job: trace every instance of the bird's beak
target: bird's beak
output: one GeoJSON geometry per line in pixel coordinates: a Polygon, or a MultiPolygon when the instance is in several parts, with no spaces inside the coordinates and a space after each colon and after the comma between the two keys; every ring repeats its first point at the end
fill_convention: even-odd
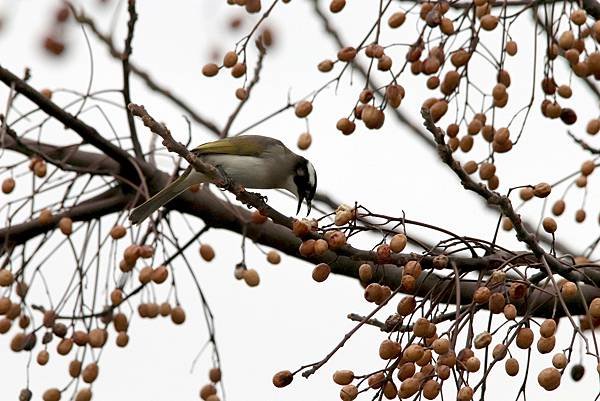
{"type": "MultiPolygon", "coordinates": [[[[303,194],[299,194],[298,197],[298,203],[297,212],[296,214],[298,215],[300,211],[302,203],[304,199],[304,195],[303,194]]],[[[309,208],[310,210],[310,205],[309,208]]]]}

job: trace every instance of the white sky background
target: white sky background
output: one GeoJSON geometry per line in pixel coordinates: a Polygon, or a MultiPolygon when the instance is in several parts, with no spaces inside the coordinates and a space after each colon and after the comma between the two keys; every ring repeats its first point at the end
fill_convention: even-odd
{"type": "MultiPolygon", "coordinates": [[[[350,311],[366,315],[373,307],[362,299],[362,290],[356,281],[334,276],[320,285],[311,280],[312,266],[284,256],[281,265],[269,266],[255,246],[249,245],[247,264],[260,272],[261,286],[251,289],[233,278],[233,267],[240,259],[240,236],[213,230],[202,239],[215,247],[218,257],[209,265],[200,259],[194,246],[187,253],[214,313],[228,400],[337,400],[339,387],[331,382],[332,371],[345,367],[361,374],[383,367],[376,353],[384,336],[372,327],[363,327],[331,361],[308,380],[298,376],[286,389],[274,389],[270,377],[280,369],[292,369],[323,358],[354,324],[345,318],[350,311]]],[[[373,211],[425,221],[468,236],[491,239],[497,219],[476,196],[466,193],[433,151],[386,113],[386,123],[381,131],[368,131],[360,122],[354,135],[345,138],[335,130],[335,122],[349,111],[363,83],[357,79],[352,87],[346,74],[336,96],[332,87],[317,98],[309,121],[314,145],[305,153],[318,170],[320,189],[347,203],[360,202],[373,211]]],[[[222,125],[237,103],[232,92],[242,83],[224,72],[209,80],[199,73],[213,49],[228,50],[253,26],[248,19],[237,33],[227,30],[228,19],[242,11],[226,5],[224,1],[139,2],[132,61],[149,70],[154,78],[187,100],[194,108],[222,125]]],[[[100,362],[100,375],[93,387],[95,400],[194,400],[206,380],[211,357],[207,352],[190,374],[192,359],[207,338],[198,296],[182,262],[175,265],[179,296],[189,318],[183,326],[175,326],[165,319],[133,320],[130,330],[131,343],[124,349],[115,347],[113,331],[100,362]]],[[[276,46],[266,57],[260,81],[232,129],[233,133],[285,104],[288,90],[294,100],[319,87],[331,77],[318,72],[315,64],[337,52],[329,38],[324,37],[308,1],[297,0],[277,6],[269,21],[276,34],[276,46]]],[[[59,1],[1,1],[1,11],[6,17],[4,32],[0,33],[0,64],[18,74],[28,65],[32,70],[31,84],[38,88],[69,88],[85,92],[88,83],[90,62],[81,28],[69,24],[66,56],[56,60],[43,53],[40,44],[59,1]]],[[[512,186],[555,180],[577,169],[588,156],[567,138],[563,124],[538,118],[539,99],[518,149],[497,159],[502,191],[512,186]]],[[[532,28],[529,14],[511,28],[521,52],[507,64],[514,80],[509,92],[517,110],[526,104],[530,95],[532,28]]],[[[559,221],[559,239],[581,250],[597,235],[597,208],[589,207],[587,222],[576,226],[572,218],[584,191],[574,189],[567,201],[567,212],[559,221]]],[[[188,130],[181,111],[132,78],[132,97],[183,140],[188,130]]],[[[11,334],[0,337],[1,399],[14,399],[26,382],[27,353],[13,354],[8,348],[11,334]]],[[[351,45],[359,42],[376,16],[376,3],[351,0],[342,14],[331,18],[351,45]]],[[[94,64],[93,90],[121,87],[121,67],[91,35],[94,64]]],[[[45,388],[66,385],[68,360],[52,352],[49,364],[42,369],[32,364],[30,382],[36,400],[45,388]]],[[[305,124],[289,110],[250,132],[277,137],[293,149],[298,135],[305,130],[305,124]]],[[[567,374],[560,388],[551,394],[551,400],[577,394],[591,400],[599,388],[591,359],[584,379],[575,385],[567,374]]],[[[524,374],[509,380],[501,367],[490,377],[487,396],[489,400],[514,399],[524,374]]],[[[420,124],[418,109],[428,93],[422,80],[407,79],[401,80],[408,94],[400,108],[420,124]]],[[[579,96],[585,89],[574,85],[575,96],[567,102],[580,114],[573,131],[584,136],[585,121],[597,114],[596,98],[579,96]]],[[[528,394],[534,400],[548,395],[535,383],[538,371],[550,365],[551,354],[540,356],[534,349],[528,394]]],[[[116,1],[103,8],[96,1],[81,2],[106,32],[116,1]]],[[[60,283],[72,268],[64,260],[72,261],[67,254],[50,259],[50,283],[60,283]]],[[[44,130],[42,140],[53,143],[70,143],[76,138],[57,125],[44,130]]],[[[414,39],[415,24],[408,24],[403,30],[384,35],[384,43],[407,43],[414,39]]],[[[277,209],[292,215],[296,203],[275,194],[268,194],[277,209]]],[[[127,129],[124,113],[108,107],[113,125],[124,135],[127,129]]],[[[202,127],[193,125],[193,144],[213,140],[213,136],[202,127]]],[[[565,320],[559,330],[556,351],[568,344],[571,332],[565,320]]],[[[88,112],[83,118],[103,132],[108,128],[96,112],[88,112]]],[[[115,37],[120,48],[124,37],[126,13],[122,7],[115,37]]],[[[491,90],[490,75],[480,75],[483,69],[472,68],[473,74],[482,80],[484,89],[491,90]]],[[[531,221],[537,221],[540,203],[522,209],[531,221]]],[[[460,160],[480,159],[486,152],[481,146],[471,155],[456,154],[460,160]]],[[[146,148],[150,133],[138,124],[138,134],[146,148]]],[[[592,175],[587,205],[597,202],[592,175]]],[[[511,234],[501,233],[501,244],[516,246],[511,234]]],[[[255,51],[252,46],[248,70],[252,75],[255,51]]],[[[63,94],[54,98],[59,104],[73,98],[63,94]]],[[[376,238],[361,243],[362,247],[374,246],[376,238]]],[[[187,239],[190,231],[182,224],[181,231],[187,239]]],[[[487,319],[486,314],[479,319],[482,330],[487,319]]],[[[0,93],[3,102],[8,92],[4,87],[0,93]]],[[[499,43],[488,42],[497,53],[499,43]]],[[[384,320],[392,309],[378,315],[384,320]]],[[[23,101],[23,111],[32,107],[23,101]]],[[[171,165],[162,160],[167,172],[171,165]]],[[[200,220],[190,220],[200,228],[200,220]]]]}

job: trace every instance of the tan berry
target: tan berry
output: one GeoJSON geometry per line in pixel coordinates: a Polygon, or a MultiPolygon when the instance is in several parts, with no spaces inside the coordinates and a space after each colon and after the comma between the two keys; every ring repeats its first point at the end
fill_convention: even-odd
{"type": "Polygon", "coordinates": [[[281,258],[280,254],[276,251],[274,250],[272,250],[267,253],[267,261],[271,264],[276,265],[280,263],[281,262],[281,258]]]}
{"type": "Polygon", "coordinates": [[[568,362],[568,360],[565,354],[561,352],[554,355],[553,354],[552,362],[553,366],[557,369],[563,369],[567,366],[568,362]]]}
{"type": "Polygon", "coordinates": [[[595,168],[595,164],[593,160],[586,160],[581,166],[580,170],[583,176],[587,176],[591,175],[595,168]]]}
{"type": "Polygon", "coordinates": [[[339,60],[345,62],[349,62],[353,60],[356,56],[357,52],[355,48],[353,47],[348,46],[343,48],[339,50],[337,56],[339,60]]]}
{"type": "Polygon", "coordinates": [[[129,341],[129,337],[127,333],[125,332],[119,332],[117,335],[115,342],[118,347],[126,347],[129,341]]]}
{"type": "Polygon", "coordinates": [[[486,287],[480,287],[478,288],[477,288],[473,295],[473,301],[479,304],[487,303],[489,300],[491,293],[490,289],[486,287]]]}
{"type": "Polygon", "coordinates": [[[404,12],[400,11],[394,13],[389,17],[388,21],[388,25],[392,28],[397,28],[401,26],[405,21],[406,20],[406,16],[404,12]]]}
{"type": "Polygon", "coordinates": [[[386,360],[398,357],[401,352],[401,347],[400,343],[387,339],[380,344],[379,349],[379,354],[380,358],[386,360]]]}
{"type": "Polygon", "coordinates": [[[328,72],[332,70],[334,65],[334,62],[331,60],[327,60],[329,59],[321,61],[318,65],[318,70],[321,72],[328,72]]]}
{"type": "Polygon", "coordinates": [[[57,346],[57,352],[61,355],[67,355],[71,350],[73,346],[73,342],[71,339],[65,338],[60,341],[57,346]]]}
{"type": "Polygon", "coordinates": [[[419,390],[420,382],[418,379],[412,378],[408,378],[402,382],[400,386],[399,397],[402,398],[408,398],[412,396],[419,390]]]}
{"type": "Polygon", "coordinates": [[[574,298],[577,294],[578,288],[577,290],[577,285],[572,282],[568,281],[564,283],[563,283],[561,287],[560,286],[562,296],[563,296],[565,300],[570,300],[574,298]]]}
{"type": "Polygon", "coordinates": [[[181,306],[177,306],[171,309],[171,319],[175,324],[179,325],[185,322],[186,318],[186,315],[184,310],[181,306]]]}
{"type": "Polygon", "coordinates": [[[7,178],[3,180],[2,185],[2,191],[4,194],[8,194],[12,192],[14,190],[16,183],[14,179],[12,178],[7,178]]]}
{"type": "Polygon", "coordinates": [[[238,100],[242,101],[247,99],[248,95],[248,90],[242,87],[241,88],[237,88],[235,91],[235,96],[238,100]]]}
{"type": "Polygon", "coordinates": [[[245,8],[247,12],[252,14],[260,12],[262,7],[261,6],[261,0],[246,0],[245,3],[245,8]]]}
{"type": "Polygon", "coordinates": [[[557,369],[553,368],[545,368],[539,373],[538,378],[538,382],[542,388],[548,391],[554,390],[560,386],[561,378],[561,374],[557,369]]]}
{"type": "Polygon", "coordinates": [[[349,384],[350,385],[345,385],[340,391],[340,397],[342,401],[351,401],[355,399],[357,397],[358,393],[358,389],[356,386],[349,384]]]}
{"type": "Polygon", "coordinates": [[[484,16],[483,16],[480,21],[481,27],[485,30],[490,31],[495,29],[498,24],[498,17],[489,14],[484,16]]]}
{"type": "Polygon", "coordinates": [[[425,398],[429,400],[432,400],[436,398],[439,394],[441,387],[441,385],[436,381],[432,379],[430,379],[425,382],[422,389],[422,393],[425,398]]]}
{"type": "Polygon", "coordinates": [[[309,115],[312,111],[313,107],[311,102],[306,100],[302,100],[295,105],[295,115],[300,118],[303,118],[309,115]]]}
{"type": "Polygon", "coordinates": [[[312,137],[310,133],[309,132],[305,132],[301,134],[300,134],[297,141],[297,145],[300,150],[305,150],[309,148],[312,142],[312,137]]]}
{"type": "Polygon", "coordinates": [[[518,48],[517,43],[514,41],[508,41],[505,46],[506,53],[511,56],[513,56],[517,54],[518,48]]]}
{"type": "Polygon", "coordinates": [[[152,281],[158,284],[165,282],[168,276],[168,270],[166,266],[160,266],[151,271],[151,277],[152,281]]]}
{"type": "Polygon", "coordinates": [[[228,68],[229,68],[233,67],[237,62],[238,58],[237,54],[233,51],[229,51],[224,55],[223,60],[223,65],[228,68]]]}
{"type": "Polygon", "coordinates": [[[355,123],[351,121],[347,118],[341,118],[336,124],[336,128],[340,131],[345,135],[349,135],[353,133],[355,129],[355,123]]]}
{"type": "Polygon", "coordinates": [[[334,250],[339,248],[345,245],[346,243],[346,237],[344,233],[340,231],[328,231],[325,235],[324,237],[328,244],[329,248],[334,250]]]}
{"type": "Polygon", "coordinates": [[[98,365],[94,362],[93,362],[84,367],[81,376],[84,382],[89,383],[93,383],[96,379],[98,377],[99,371],[98,365]]]}
{"type": "Polygon", "coordinates": [[[475,337],[474,344],[476,349],[481,349],[486,347],[491,343],[492,339],[492,335],[488,332],[482,332],[475,337]]]}
{"type": "Polygon", "coordinates": [[[422,318],[422,317],[417,319],[413,325],[413,332],[416,337],[426,337],[428,333],[429,329],[429,322],[426,318],[422,318]]]}
{"type": "Polygon", "coordinates": [[[218,74],[219,70],[219,67],[214,63],[208,63],[203,66],[202,70],[202,74],[208,77],[212,77],[218,74]]]}
{"type": "Polygon", "coordinates": [[[572,12],[570,17],[571,21],[577,25],[584,25],[587,19],[587,16],[585,11],[581,9],[577,9],[572,12]]]}
{"type": "Polygon", "coordinates": [[[517,311],[515,306],[512,304],[508,304],[504,306],[503,313],[507,320],[513,320],[515,319],[517,315],[517,311]]]}
{"type": "Polygon", "coordinates": [[[392,238],[389,245],[391,250],[396,253],[402,252],[405,248],[407,243],[407,237],[403,234],[397,234],[392,237],[392,238]]]}
{"type": "Polygon", "coordinates": [[[490,312],[495,313],[501,313],[504,309],[504,305],[506,304],[506,300],[504,298],[504,294],[502,294],[498,292],[494,292],[494,293],[490,295],[490,299],[488,301],[488,306],[490,310],[490,312]]]}
{"type": "Polygon", "coordinates": [[[450,343],[448,339],[444,338],[440,338],[433,341],[432,345],[432,349],[439,355],[445,354],[449,351],[450,347],[450,343]]]}
{"type": "Polygon", "coordinates": [[[47,207],[40,212],[39,219],[39,223],[42,225],[48,225],[52,224],[53,220],[53,214],[47,207]]]}
{"type": "Polygon", "coordinates": [[[403,357],[408,361],[413,362],[415,362],[422,358],[424,354],[424,350],[422,346],[417,344],[411,344],[405,349],[403,353],[403,357]]]}
{"type": "Polygon", "coordinates": [[[406,362],[401,364],[398,369],[397,376],[399,380],[403,381],[413,376],[415,373],[416,368],[414,363],[410,362],[406,362]]]}
{"type": "Polygon", "coordinates": [[[235,78],[239,78],[245,75],[246,73],[246,64],[242,63],[236,63],[231,70],[231,75],[235,78]]]}
{"type": "Polygon", "coordinates": [[[600,130],[600,119],[592,119],[587,123],[586,128],[586,132],[591,135],[596,135],[600,130]]]}
{"type": "Polygon", "coordinates": [[[566,204],[564,200],[560,199],[556,201],[555,202],[552,207],[552,212],[555,216],[559,216],[563,214],[565,210],[566,204]]]}
{"type": "Polygon", "coordinates": [[[412,296],[404,296],[399,302],[397,306],[397,312],[402,316],[407,316],[413,313],[416,307],[416,301],[414,297],[412,296]]]}
{"type": "Polygon", "coordinates": [[[544,198],[548,196],[551,192],[551,187],[549,184],[545,183],[540,183],[536,185],[535,185],[533,189],[533,195],[539,198],[544,198]]]}
{"type": "Polygon", "coordinates": [[[543,219],[542,224],[542,225],[544,229],[547,233],[553,233],[555,232],[557,228],[557,224],[555,220],[551,217],[547,217],[543,219]]]}
{"type": "Polygon", "coordinates": [[[61,398],[61,393],[59,389],[55,388],[50,388],[45,391],[42,396],[43,401],[59,401],[61,398]]]}
{"type": "Polygon", "coordinates": [[[221,379],[221,375],[222,376],[220,368],[216,367],[209,369],[209,380],[214,383],[218,383],[221,379]]]}
{"type": "Polygon", "coordinates": [[[516,343],[518,347],[522,349],[526,349],[530,347],[533,342],[534,336],[533,331],[528,327],[523,327],[519,329],[518,330],[516,338],[516,343]]]}
{"type": "Polygon", "coordinates": [[[332,13],[337,13],[341,11],[342,11],[346,4],[346,0],[332,0],[330,3],[330,4],[329,8],[332,13]]]}
{"type": "Polygon", "coordinates": [[[506,345],[502,344],[498,344],[493,348],[492,353],[492,355],[495,360],[500,360],[504,359],[507,353],[508,349],[506,345]]]}
{"type": "Polygon", "coordinates": [[[14,277],[11,271],[5,268],[1,269],[0,270],[0,287],[7,287],[13,284],[14,281],[14,277]]]}
{"type": "Polygon", "coordinates": [[[322,282],[326,280],[331,272],[331,269],[329,265],[325,263],[320,263],[313,269],[312,276],[313,280],[317,282],[322,282]]]}
{"type": "Polygon", "coordinates": [[[317,239],[314,243],[314,254],[319,255],[323,255],[329,248],[328,242],[323,239],[317,239]]]}
{"type": "Polygon", "coordinates": [[[90,401],[92,398],[92,393],[90,388],[81,388],[77,393],[74,401],[90,401]]]}
{"type": "Polygon", "coordinates": [[[367,264],[362,264],[359,268],[359,277],[361,281],[367,283],[371,281],[373,277],[373,269],[371,265],[367,264]]]}
{"type": "Polygon", "coordinates": [[[217,392],[216,388],[212,383],[208,383],[201,387],[199,394],[201,399],[206,401],[209,397],[216,394],[217,392]]]}
{"type": "Polygon", "coordinates": [[[519,363],[517,359],[513,358],[510,358],[506,360],[505,365],[505,369],[506,373],[510,376],[515,376],[518,374],[519,370],[519,363]]]}
{"type": "Polygon", "coordinates": [[[538,351],[542,354],[545,354],[550,352],[554,349],[556,341],[556,337],[552,335],[552,336],[545,338],[543,337],[539,339],[537,343],[537,347],[538,351]]]}
{"type": "Polygon", "coordinates": [[[199,251],[201,256],[205,261],[209,262],[213,260],[215,256],[215,253],[211,245],[206,244],[202,244],[200,247],[199,251]]]}
{"type": "Polygon", "coordinates": [[[539,331],[540,329],[540,335],[545,338],[551,337],[555,334],[557,326],[556,321],[552,319],[546,319],[541,325],[539,331]]]}
{"type": "Polygon", "coordinates": [[[115,225],[111,230],[110,234],[112,238],[116,240],[122,238],[126,235],[126,230],[124,226],[120,225],[115,225]]]}
{"type": "Polygon", "coordinates": [[[408,261],[404,267],[404,272],[403,270],[404,275],[408,275],[413,277],[416,279],[419,277],[422,271],[422,267],[418,261],[410,260],[412,261],[408,261]]]}
{"type": "Polygon", "coordinates": [[[467,386],[466,387],[462,387],[459,391],[457,395],[457,401],[471,401],[474,393],[472,388],[467,386]]]}
{"type": "Polygon", "coordinates": [[[246,284],[250,287],[255,287],[259,285],[260,281],[260,277],[258,273],[255,269],[245,269],[243,273],[243,278],[246,284]]]}
{"type": "Polygon", "coordinates": [[[350,370],[337,370],[333,375],[333,380],[336,384],[341,385],[346,385],[351,383],[354,379],[354,373],[350,370]]]}
{"type": "Polygon", "coordinates": [[[365,105],[362,111],[362,119],[366,127],[370,129],[378,129],[382,127],[384,123],[385,119],[385,115],[382,110],[378,108],[371,105],[365,105]]]}

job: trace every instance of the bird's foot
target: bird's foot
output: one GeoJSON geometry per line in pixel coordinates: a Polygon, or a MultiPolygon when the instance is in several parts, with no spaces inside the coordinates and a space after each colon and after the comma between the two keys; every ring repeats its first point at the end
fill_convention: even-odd
{"type": "Polygon", "coordinates": [[[231,188],[233,184],[233,182],[230,178],[225,171],[222,166],[216,166],[217,170],[218,169],[221,176],[222,181],[221,190],[227,190],[231,188]]]}
{"type": "MultiPolygon", "coordinates": [[[[249,192],[247,193],[254,197],[259,198],[261,203],[263,203],[263,205],[267,205],[268,199],[268,197],[256,192],[249,192]]],[[[253,209],[251,208],[255,207],[249,204],[247,205],[248,209],[253,209]]]]}

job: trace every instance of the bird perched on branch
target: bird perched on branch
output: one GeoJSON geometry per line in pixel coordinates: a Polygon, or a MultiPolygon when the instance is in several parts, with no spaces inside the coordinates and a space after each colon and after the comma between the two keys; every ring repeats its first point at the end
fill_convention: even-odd
{"type": "MultiPolygon", "coordinates": [[[[297,213],[299,213],[303,200],[306,200],[308,210],[310,214],[312,200],[315,193],[317,182],[316,172],[312,164],[305,158],[296,154],[290,150],[280,141],[270,137],[255,135],[246,135],[222,139],[200,145],[191,151],[196,156],[203,161],[216,167],[234,182],[246,188],[257,189],[284,189],[292,193],[298,200],[298,206],[297,213]]],[[[132,223],[139,224],[154,212],[193,185],[212,181],[207,176],[195,170],[193,166],[189,166],[182,175],[144,203],[133,210],[129,218],[132,223]]]]}

